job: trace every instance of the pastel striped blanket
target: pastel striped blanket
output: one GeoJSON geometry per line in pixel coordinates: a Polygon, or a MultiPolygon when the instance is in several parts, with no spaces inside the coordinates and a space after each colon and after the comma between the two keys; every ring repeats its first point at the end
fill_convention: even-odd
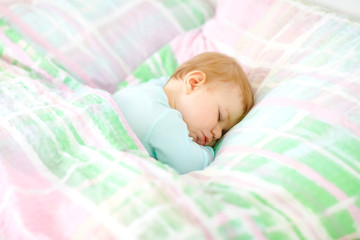
{"type": "MultiPolygon", "coordinates": [[[[0,239],[188,239],[270,239],[274,240],[303,239],[360,239],[360,94],[360,23],[335,13],[299,1],[285,0],[218,0],[214,18],[205,21],[204,25],[193,26],[175,33],[176,37],[146,49],[147,53],[136,63],[131,63],[132,70],[107,85],[105,78],[92,85],[76,70],[77,66],[95,80],[96,74],[80,64],[70,66],[66,64],[71,58],[65,47],[53,48],[50,31],[40,35],[42,41],[37,42],[20,26],[24,22],[35,28],[36,16],[43,8],[60,12],[70,9],[72,18],[76,11],[96,17],[96,11],[91,11],[97,2],[87,8],[78,1],[55,1],[47,6],[45,1],[22,1],[0,8],[5,17],[0,20],[0,239]],[[172,169],[148,157],[112,99],[110,92],[118,87],[142,82],[171,73],[179,63],[202,51],[219,51],[233,56],[244,66],[254,90],[256,105],[245,119],[228,132],[216,146],[216,159],[208,168],[180,176],[172,169]],[[16,21],[10,16],[21,16],[16,21]]],[[[176,1],[117,1],[124,4],[122,10],[116,9],[114,14],[124,14],[135,6],[159,4],[162,14],[175,5],[176,1]]],[[[201,20],[202,13],[210,13],[209,5],[200,5],[201,1],[180,1],[187,7],[191,6],[201,20]]],[[[125,62],[128,55],[130,60],[136,51],[122,55],[114,49],[112,53],[125,62]]],[[[117,69],[102,64],[98,69],[110,75],[117,69]]],[[[88,47],[76,48],[74,56],[85,56],[79,53],[93,51],[88,47]]],[[[98,50],[100,62],[106,61],[108,50],[98,50]]],[[[108,43],[119,44],[124,40],[112,38],[108,43]]],[[[55,32],[54,36],[63,36],[62,32],[55,32]]]]}
{"type": "Polygon", "coordinates": [[[9,25],[21,33],[30,44],[43,55],[61,64],[81,82],[89,86],[106,90],[113,93],[119,84],[140,64],[165,44],[181,33],[200,26],[214,14],[214,7],[205,0],[180,1],[176,0],[146,0],[100,1],[94,0],[86,2],[79,0],[55,0],[51,1],[45,0],[2,0],[0,4],[0,14],[8,19],[9,25]]]}

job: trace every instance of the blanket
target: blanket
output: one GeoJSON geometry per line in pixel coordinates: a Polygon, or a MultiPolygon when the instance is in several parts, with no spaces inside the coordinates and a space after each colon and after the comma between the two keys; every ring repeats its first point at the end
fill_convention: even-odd
{"type": "MultiPolygon", "coordinates": [[[[105,16],[105,11],[93,11],[94,4],[88,8],[82,5],[83,1],[55,1],[47,6],[44,1],[16,1],[0,9],[5,16],[0,23],[0,239],[254,239],[357,239],[360,235],[360,111],[360,23],[355,20],[301,1],[283,0],[218,0],[214,17],[187,29],[170,41],[164,40],[161,46],[154,47],[121,79],[116,79],[106,86],[106,79],[102,79],[92,86],[76,69],[86,72],[87,67],[75,61],[68,65],[69,55],[65,47],[50,45],[49,34],[40,35],[41,41],[37,41],[21,27],[24,21],[41,29],[37,16],[31,19],[33,13],[44,13],[42,9],[55,10],[52,20],[59,19],[57,13],[70,8],[72,14],[79,10],[78,19],[87,23],[82,16],[105,16]],[[180,175],[169,167],[149,157],[111,97],[111,91],[129,84],[137,84],[172,72],[181,62],[202,51],[218,51],[233,56],[244,66],[254,91],[256,104],[247,116],[226,134],[215,147],[216,160],[204,170],[180,175]]],[[[178,1],[122,1],[124,8],[118,9],[114,15],[135,9],[129,6],[155,6],[163,13],[177,5],[178,1]]],[[[181,1],[182,9],[191,6],[200,18],[214,5],[201,5],[201,1],[181,1]]],[[[125,62],[127,54],[113,51],[118,58],[125,62]]],[[[90,80],[99,79],[89,70],[90,80]]],[[[74,56],[82,56],[75,46],[74,56]]],[[[108,68],[110,75],[117,68],[108,68]]]]}

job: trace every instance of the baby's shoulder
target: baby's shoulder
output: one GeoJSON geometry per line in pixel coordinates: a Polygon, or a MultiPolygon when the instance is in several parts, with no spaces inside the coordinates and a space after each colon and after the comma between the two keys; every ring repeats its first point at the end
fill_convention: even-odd
{"type": "Polygon", "coordinates": [[[169,105],[167,97],[161,86],[150,84],[144,84],[134,86],[130,86],[120,90],[112,96],[117,104],[128,120],[134,121],[134,119],[144,125],[153,125],[162,118],[175,115],[180,121],[181,115],[171,108],[169,105]]]}
{"type": "MultiPolygon", "coordinates": [[[[114,94],[113,97],[117,102],[121,104],[126,102],[126,104],[132,104],[130,103],[138,104],[142,102],[146,103],[151,102],[157,102],[160,97],[161,99],[161,88],[157,86],[149,84],[141,84],[139,85],[129,86],[121,89],[114,94]]],[[[141,107],[142,105],[138,106],[141,107]]]]}

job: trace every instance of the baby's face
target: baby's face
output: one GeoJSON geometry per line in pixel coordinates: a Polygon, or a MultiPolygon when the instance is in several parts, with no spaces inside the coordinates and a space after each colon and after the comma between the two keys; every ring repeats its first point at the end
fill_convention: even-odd
{"type": "Polygon", "coordinates": [[[242,98],[242,92],[240,88],[234,84],[230,85],[221,85],[218,83],[211,83],[212,84],[210,92],[208,89],[208,85],[203,85],[196,90],[184,97],[177,107],[177,109],[181,112],[183,119],[187,125],[189,132],[189,136],[193,138],[193,141],[201,145],[214,146],[219,138],[239,121],[243,113],[244,108],[242,98]]]}

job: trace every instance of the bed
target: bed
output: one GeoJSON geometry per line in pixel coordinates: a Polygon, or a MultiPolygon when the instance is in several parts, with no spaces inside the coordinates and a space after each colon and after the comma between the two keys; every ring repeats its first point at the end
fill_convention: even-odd
{"type": "Polygon", "coordinates": [[[123,239],[270,239],[274,240],[303,239],[360,239],[360,21],[352,15],[303,0],[220,0],[216,1],[140,0],[107,1],[57,0],[2,0],[0,6],[0,239],[14,240],[123,239]],[[205,169],[180,176],[169,167],[149,157],[125,120],[111,96],[117,89],[171,74],[178,65],[189,58],[204,51],[218,51],[232,56],[242,64],[254,89],[255,106],[245,118],[227,133],[215,147],[215,161],[205,169]]]}

